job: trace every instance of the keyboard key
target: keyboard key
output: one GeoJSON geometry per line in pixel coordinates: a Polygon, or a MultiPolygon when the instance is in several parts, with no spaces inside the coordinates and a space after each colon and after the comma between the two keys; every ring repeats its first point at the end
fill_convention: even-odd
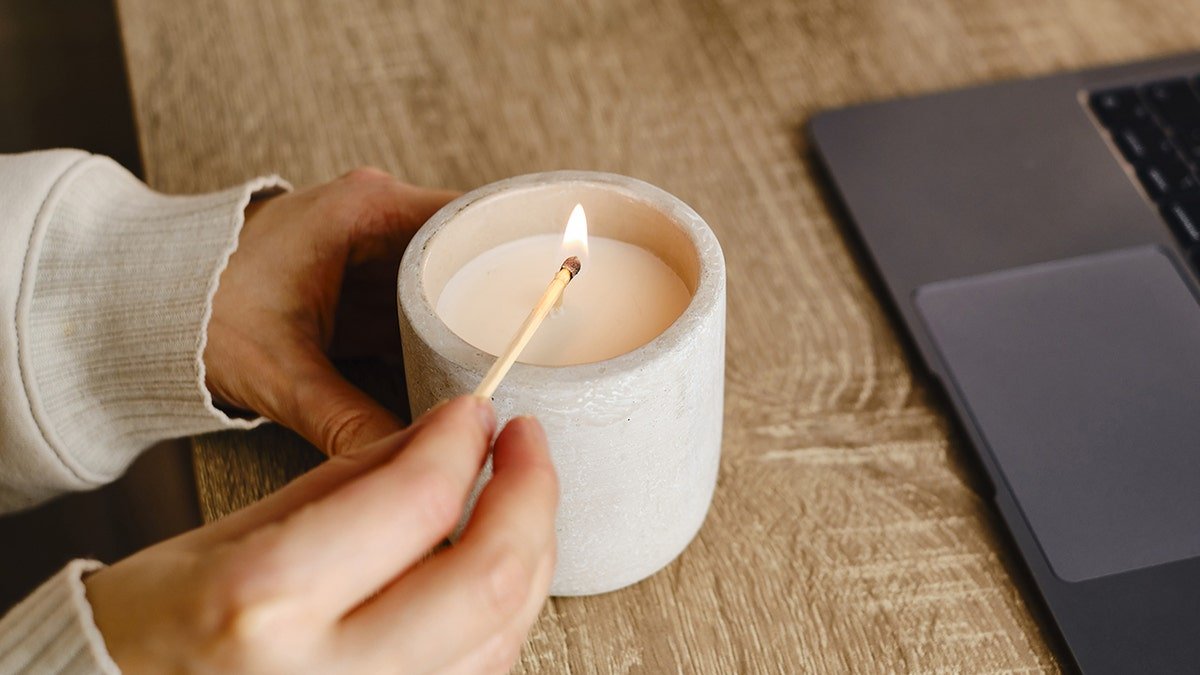
{"type": "Polygon", "coordinates": [[[1161,211],[1172,231],[1181,244],[1186,248],[1190,248],[1200,243],[1200,200],[1192,200],[1179,201],[1173,200],[1163,205],[1161,211]]]}
{"type": "Polygon", "coordinates": [[[1184,197],[1194,195],[1200,195],[1200,184],[1190,170],[1181,160],[1173,156],[1168,158],[1161,158],[1154,163],[1139,168],[1137,172],[1139,179],[1151,198],[1158,201],[1170,196],[1177,196],[1184,197]]]}
{"type": "Polygon", "coordinates": [[[1200,166],[1200,140],[1196,140],[1176,138],[1174,144],[1181,157],[1195,168],[1200,166]]]}
{"type": "Polygon", "coordinates": [[[1188,81],[1183,78],[1151,83],[1140,88],[1139,92],[1143,100],[1165,125],[1172,128],[1185,128],[1200,127],[1200,102],[1188,81]]]}
{"type": "Polygon", "coordinates": [[[1159,212],[1175,238],[1191,260],[1200,266],[1200,75],[1190,79],[1180,78],[1151,82],[1135,87],[1114,88],[1091,93],[1087,100],[1090,109],[1104,127],[1122,156],[1132,167],[1145,192],[1158,206],[1159,212]]]}
{"type": "Polygon", "coordinates": [[[1168,156],[1175,154],[1175,148],[1162,130],[1153,125],[1144,125],[1119,127],[1112,130],[1113,141],[1126,159],[1132,164],[1138,165],[1159,157],[1168,156]]]}
{"type": "Polygon", "coordinates": [[[1191,150],[1200,145],[1200,124],[1190,127],[1183,127],[1172,129],[1171,137],[1174,143],[1186,157],[1191,154],[1191,150]]]}
{"type": "Polygon", "coordinates": [[[1151,115],[1133,87],[1126,87],[1096,92],[1089,97],[1089,103],[1093,112],[1104,126],[1111,128],[1119,124],[1149,123],[1151,115]]]}

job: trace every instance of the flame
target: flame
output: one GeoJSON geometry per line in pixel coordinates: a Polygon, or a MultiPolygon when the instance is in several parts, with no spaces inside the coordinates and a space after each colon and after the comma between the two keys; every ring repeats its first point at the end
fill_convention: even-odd
{"type": "Polygon", "coordinates": [[[575,255],[579,257],[584,269],[586,269],[588,261],[588,236],[586,215],[581,204],[576,204],[571,213],[567,222],[562,245],[565,256],[575,255]]]}

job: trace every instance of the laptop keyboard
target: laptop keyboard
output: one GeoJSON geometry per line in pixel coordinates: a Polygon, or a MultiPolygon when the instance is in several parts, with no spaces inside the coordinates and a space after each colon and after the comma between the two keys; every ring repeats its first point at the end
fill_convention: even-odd
{"type": "Polygon", "coordinates": [[[1092,92],[1088,98],[1089,106],[1099,122],[1111,135],[1113,143],[1134,169],[1145,192],[1155,203],[1181,245],[1189,251],[1200,246],[1200,77],[1172,79],[1092,92]]]}

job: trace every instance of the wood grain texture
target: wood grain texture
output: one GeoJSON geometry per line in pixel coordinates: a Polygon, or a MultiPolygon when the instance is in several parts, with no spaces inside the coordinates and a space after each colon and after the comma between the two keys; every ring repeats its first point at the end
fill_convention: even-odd
{"type": "MultiPolygon", "coordinates": [[[[376,164],[413,182],[465,189],[515,174],[561,168],[597,169],[637,176],[679,195],[707,219],[725,246],[729,276],[726,434],[721,475],[711,515],[697,540],[672,566],[635,587],[599,597],[551,600],[523,652],[518,672],[625,673],[694,672],[1041,672],[1060,668],[1001,529],[976,491],[976,472],[904,349],[843,237],[808,155],[802,125],[817,110],[850,103],[1182,51],[1200,45],[1197,3],[1005,0],[941,1],[634,0],[393,2],[349,0],[335,2],[118,0],[147,179],[157,189],[178,193],[214,189],[257,174],[276,171],[299,184],[326,180],[359,164],[376,164]]],[[[197,439],[195,459],[204,513],[212,519],[267,493],[317,460],[312,451],[281,431],[197,439]]]]}

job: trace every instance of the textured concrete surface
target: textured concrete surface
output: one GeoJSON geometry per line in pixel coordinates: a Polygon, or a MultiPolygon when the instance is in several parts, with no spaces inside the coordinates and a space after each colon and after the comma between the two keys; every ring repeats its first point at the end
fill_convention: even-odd
{"type": "Polygon", "coordinates": [[[591,234],[623,239],[647,248],[673,266],[693,292],[691,304],[666,332],[636,350],[607,361],[563,367],[543,367],[517,363],[493,397],[500,422],[521,414],[536,414],[546,429],[562,490],[557,522],[558,560],[551,592],[555,595],[585,595],[615,590],[643,579],[672,561],[694,537],[708,510],[716,480],[721,445],[724,369],[725,274],[723,254],[712,231],[693,210],[663,191],[631,178],[602,173],[556,172],[508,179],[468,193],[433,217],[411,243],[401,265],[398,283],[399,313],[409,396],[414,418],[441,400],[471,392],[495,360],[452,333],[435,313],[436,296],[456,267],[492,243],[562,228],[562,217],[578,199],[590,213],[591,234]]]}

